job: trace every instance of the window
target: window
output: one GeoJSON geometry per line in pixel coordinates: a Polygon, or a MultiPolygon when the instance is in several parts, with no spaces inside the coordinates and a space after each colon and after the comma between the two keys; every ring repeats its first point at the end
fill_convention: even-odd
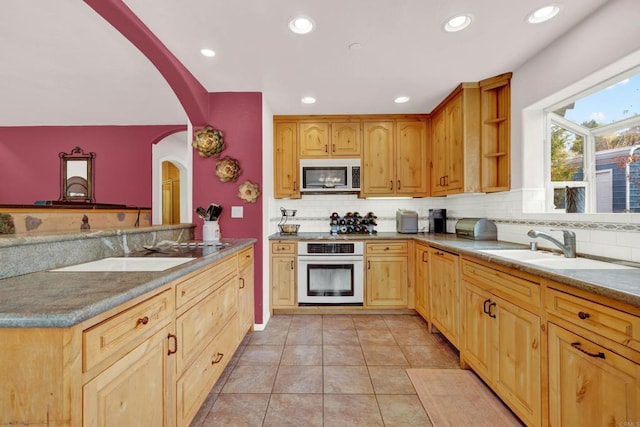
{"type": "Polygon", "coordinates": [[[547,153],[548,157],[547,186],[547,210],[552,212],[619,213],[640,213],[640,69],[635,69],[595,87],[545,111],[547,119],[547,153]]]}

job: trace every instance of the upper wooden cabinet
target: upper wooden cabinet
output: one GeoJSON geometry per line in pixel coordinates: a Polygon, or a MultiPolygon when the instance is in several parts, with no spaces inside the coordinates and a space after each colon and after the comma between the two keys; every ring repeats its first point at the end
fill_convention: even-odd
{"type": "Polygon", "coordinates": [[[421,197],[428,196],[428,168],[427,121],[418,119],[398,119],[379,121],[365,121],[363,125],[363,137],[362,188],[361,193],[362,197],[400,195],[414,197],[421,197]]]}
{"type": "Polygon", "coordinates": [[[300,188],[298,158],[298,123],[294,121],[274,122],[274,198],[300,198],[300,188]]]}
{"type": "Polygon", "coordinates": [[[335,121],[330,120],[322,122],[300,122],[299,127],[299,157],[301,158],[356,158],[360,157],[361,153],[360,121],[335,121]]]}
{"type": "Polygon", "coordinates": [[[482,192],[508,191],[510,186],[510,80],[512,73],[505,74],[484,80],[479,83],[480,88],[481,110],[482,184],[482,192]]]}
{"type": "Polygon", "coordinates": [[[477,192],[481,191],[480,178],[480,108],[479,85],[475,83],[462,83],[432,112],[431,163],[431,196],[440,196],[465,192],[477,192]]]}

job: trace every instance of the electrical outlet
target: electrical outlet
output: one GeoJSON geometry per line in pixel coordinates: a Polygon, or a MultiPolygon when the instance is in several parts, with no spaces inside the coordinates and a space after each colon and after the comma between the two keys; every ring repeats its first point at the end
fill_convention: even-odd
{"type": "Polygon", "coordinates": [[[231,218],[243,218],[243,206],[232,206],[231,211],[231,218]]]}

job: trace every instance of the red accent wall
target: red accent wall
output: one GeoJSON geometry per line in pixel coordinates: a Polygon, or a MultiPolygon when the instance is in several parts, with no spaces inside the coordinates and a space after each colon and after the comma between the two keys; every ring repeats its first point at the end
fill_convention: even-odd
{"type": "Polygon", "coordinates": [[[0,204],[32,204],[37,200],[58,200],[60,196],[60,165],[59,152],[70,152],[73,147],[78,146],[86,152],[95,152],[95,194],[97,203],[116,203],[137,206],[152,207],[152,144],[172,133],[187,129],[184,125],[164,125],[162,126],[53,126],[31,127],[0,127],[0,204]]]}
{"type": "MultiPolygon", "coordinates": [[[[208,124],[223,132],[226,148],[218,158],[201,158],[196,150],[193,151],[193,207],[202,206],[206,208],[211,202],[223,206],[223,211],[219,221],[222,237],[235,238],[258,238],[255,248],[255,323],[262,323],[263,304],[262,281],[262,247],[263,233],[262,218],[263,194],[253,203],[244,202],[237,196],[239,184],[249,180],[257,184],[262,191],[262,93],[209,93],[209,117],[208,124]],[[215,174],[216,162],[226,156],[239,160],[241,174],[236,182],[222,183],[215,174]],[[244,218],[231,218],[231,206],[243,206],[244,218]]],[[[197,225],[195,238],[200,239],[203,221],[193,213],[193,222],[197,225]]]]}

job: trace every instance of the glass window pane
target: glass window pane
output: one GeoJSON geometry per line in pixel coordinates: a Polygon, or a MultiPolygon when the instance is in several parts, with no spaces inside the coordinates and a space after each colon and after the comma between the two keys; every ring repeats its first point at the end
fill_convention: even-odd
{"type": "Polygon", "coordinates": [[[584,138],[577,134],[560,126],[553,124],[551,132],[551,181],[582,181],[584,176],[583,172],[584,152],[584,138]]]}

